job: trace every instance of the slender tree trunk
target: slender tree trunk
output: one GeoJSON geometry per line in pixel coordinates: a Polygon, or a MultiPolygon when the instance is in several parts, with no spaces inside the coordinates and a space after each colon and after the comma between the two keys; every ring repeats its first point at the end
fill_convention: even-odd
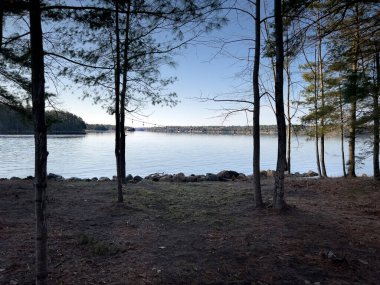
{"type": "Polygon", "coordinates": [[[30,26],[31,48],[32,90],[33,113],[35,148],[35,180],[34,184],[35,192],[36,235],[35,252],[36,250],[36,284],[47,284],[47,222],[46,211],[47,197],[46,193],[47,181],[47,132],[45,118],[45,89],[44,66],[43,44],[41,22],[40,0],[30,0],[30,26]]]}
{"type": "Polygon", "coordinates": [[[4,15],[4,4],[2,0],[0,3],[0,53],[2,48],[3,32],[4,15]]]}
{"type": "Polygon", "coordinates": [[[379,51],[377,51],[375,56],[376,74],[377,74],[376,91],[373,98],[373,112],[374,128],[373,133],[374,137],[373,158],[373,167],[374,177],[376,180],[380,180],[379,157],[379,144],[380,140],[379,133],[380,121],[379,123],[380,117],[379,103],[380,83],[380,66],[379,51]]]}
{"type": "Polygon", "coordinates": [[[348,172],[348,176],[351,177],[356,177],[355,168],[355,154],[356,134],[356,116],[357,104],[356,99],[353,99],[353,102],[351,103],[350,116],[349,138],[349,155],[348,172]]]}
{"type": "Polygon", "coordinates": [[[357,2],[355,6],[356,18],[356,29],[355,33],[356,35],[354,41],[354,53],[355,57],[353,65],[353,78],[354,82],[352,83],[353,88],[351,96],[350,123],[349,132],[349,152],[348,175],[350,177],[356,177],[355,169],[356,167],[355,156],[356,138],[356,134],[357,114],[356,116],[357,108],[357,72],[358,68],[359,48],[360,39],[359,28],[360,28],[359,23],[359,8],[357,2]]]}
{"type": "Polygon", "coordinates": [[[341,148],[342,164],[342,168],[344,177],[348,176],[347,175],[346,170],[345,158],[344,143],[344,122],[343,103],[342,96],[340,93],[339,98],[340,116],[340,123],[341,141],[341,148]]]}
{"type": "Polygon", "coordinates": [[[278,151],[276,172],[275,179],[275,183],[273,201],[273,207],[277,209],[282,209],[286,207],[286,204],[284,198],[284,178],[285,180],[284,172],[286,168],[286,129],[284,108],[283,89],[284,52],[283,41],[283,30],[282,7],[282,0],[275,0],[274,4],[275,16],[275,28],[276,62],[275,92],[276,118],[278,130],[278,151]]]}
{"type": "Polygon", "coordinates": [[[253,78],[254,107],[253,118],[253,177],[255,202],[255,206],[258,208],[263,206],[262,195],[261,191],[260,162],[260,104],[259,81],[260,53],[260,0],[256,0],[256,5],[255,33],[255,53],[254,57],[253,78]]]}
{"type": "Polygon", "coordinates": [[[121,179],[125,184],[126,172],[126,153],[125,148],[126,150],[125,139],[125,108],[127,88],[128,61],[129,43],[129,35],[130,17],[131,1],[129,0],[127,3],[126,28],[126,32],[124,44],[123,68],[122,75],[122,89],[120,99],[120,153],[121,175],[121,179]]]}
{"type": "MultiPolygon", "coordinates": [[[[321,160],[322,176],[327,178],[327,175],[325,163],[325,135],[324,114],[325,104],[324,83],[323,67],[322,48],[322,40],[319,21],[318,22],[318,62],[319,78],[320,82],[321,104],[321,110],[322,110],[321,114],[322,114],[320,119],[321,123],[321,133],[320,137],[321,151],[321,156],[320,154],[321,160]]],[[[318,13],[318,17],[319,19],[319,15],[318,13]]]]}
{"type": "Polygon", "coordinates": [[[115,22],[116,44],[116,56],[115,79],[115,154],[116,158],[117,178],[117,184],[118,202],[123,202],[122,185],[121,160],[120,145],[120,128],[121,130],[120,121],[120,69],[121,71],[120,64],[120,40],[119,17],[119,4],[118,0],[116,0],[115,4],[116,12],[115,22]]]}
{"type": "Polygon", "coordinates": [[[287,59],[286,64],[287,87],[287,120],[288,124],[287,129],[287,170],[290,175],[291,171],[291,148],[292,128],[292,122],[290,104],[291,104],[290,99],[290,90],[291,86],[290,81],[291,80],[290,73],[290,66],[289,59],[287,59]]]}
{"type": "MultiPolygon", "coordinates": [[[[315,122],[314,120],[315,126],[315,139],[316,153],[316,157],[317,167],[318,173],[320,177],[322,176],[320,160],[319,153],[319,133],[318,114],[318,102],[319,98],[318,93],[318,88],[317,71],[315,68],[314,79],[314,88],[315,86],[314,93],[314,100],[315,118],[315,122]]],[[[316,49],[315,51],[315,63],[316,61],[316,49]]]]}

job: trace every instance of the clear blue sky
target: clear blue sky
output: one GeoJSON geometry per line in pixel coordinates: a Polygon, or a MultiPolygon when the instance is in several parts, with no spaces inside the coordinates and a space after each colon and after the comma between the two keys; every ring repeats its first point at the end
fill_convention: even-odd
{"type": "MultiPolygon", "coordinates": [[[[206,44],[190,45],[174,58],[177,63],[175,68],[162,67],[162,74],[175,75],[179,80],[169,89],[178,93],[179,104],[174,108],[155,106],[146,106],[144,113],[147,117],[139,117],[139,119],[149,123],[144,126],[152,126],[156,124],[161,126],[174,125],[247,125],[247,115],[249,124],[252,124],[252,113],[237,113],[224,120],[225,108],[240,108],[241,105],[213,102],[200,102],[199,97],[210,98],[217,96],[220,98],[237,99],[241,97],[240,92],[247,91],[248,99],[252,101],[251,84],[251,70],[246,70],[252,63],[253,50],[248,49],[253,46],[253,42],[246,41],[228,45],[227,52],[218,53],[220,44],[215,42],[206,44]],[[238,56],[240,60],[233,57],[238,56]]],[[[88,123],[97,123],[114,124],[114,118],[98,105],[94,105],[91,99],[80,100],[81,93],[79,89],[74,92],[62,92],[58,101],[62,103],[60,107],[81,117],[88,123]]],[[[231,22],[223,29],[206,35],[199,40],[216,41],[220,38],[231,40],[245,38],[254,38],[254,24],[249,18],[231,13],[229,17],[231,22]]],[[[262,100],[261,124],[275,124],[275,118],[272,110],[268,105],[267,101],[262,100]]],[[[272,88],[270,69],[266,68],[263,64],[262,69],[263,78],[267,80],[269,88],[272,88]]],[[[138,127],[143,125],[134,120],[133,126],[138,127]]],[[[126,125],[132,125],[131,119],[127,119],[126,125]]]]}

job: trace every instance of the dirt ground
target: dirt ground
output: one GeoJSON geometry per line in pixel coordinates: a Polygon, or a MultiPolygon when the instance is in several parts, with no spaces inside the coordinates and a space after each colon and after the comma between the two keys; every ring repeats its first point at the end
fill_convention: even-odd
{"type": "MultiPolygon", "coordinates": [[[[49,238],[49,284],[380,284],[380,183],[368,178],[346,179],[293,179],[286,180],[286,200],[291,207],[287,212],[279,212],[269,208],[254,210],[251,181],[185,183],[145,182],[126,185],[124,205],[116,203],[115,182],[49,182],[48,224],[49,238]]],[[[0,181],[0,284],[30,284],[34,282],[34,197],[32,181],[6,181],[0,181]]],[[[273,181],[267,178],[263,183],[264,200],[270,201],[273,181]]]]}

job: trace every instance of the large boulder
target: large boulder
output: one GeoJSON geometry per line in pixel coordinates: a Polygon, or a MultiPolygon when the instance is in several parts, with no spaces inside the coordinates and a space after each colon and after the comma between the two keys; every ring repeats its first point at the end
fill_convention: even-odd
{"type": "Polygon", "coordinates": [[[188,182],[198,182],[199,180],[198,181],[198,176],[197,176],[193,174],[187,177],[188,182]]]}
{"type": "Polygon", "coordinates": [[[158,173],[153,173],[155,174],[151,174],[145,177],[145,179],[155,181],[153,182],[157,182],[160,181],[161,177],[162,176],[158,173]]]}
{"type": "Polygon", "coordinates": [[[173,180],[173,175],[166,174],[164,175],[160,178],[160,181],[165,182],[172,182],[173,180]]]}
{"type": "Polygon", "coordinates": [[[100,182],[104,182],[112,180],[111,179],[107,177],[101,177],[97,180],[100,182]]]}
{"type": "Polygon", "coordinates": [[[229,170],[224,170],[220,172],[217,175],[220,181],[231,180],[232,180],[236,179],[239,175],[239,173],[235,171],[229,170]]]}
{"type": "Polygon", "coordinates": [[[78,177],[71,177],[67,179],[68,181],[73,182],[77,182],[82,181],[82,179],[78,177]]]}
{"type": "Polygon", "coordinates": [[[65,179],[60,175],[54,174],[55,173],[50,173],[47,175],[47,179],[50,180],[61,181],[65,179]]]}
{"type": "Polygon", "coordinates": [[[133,178],[132,182],[135,183],[141,182],[143,179],[143,178],[137,175],[133,178]]]}
{"type": "Polygon", "coordinates": [[[248,179],[246,175],[242,173],[239,173],[238,177],[236,179],[243,181],[247,181],[248,179]]]}
{"type": "Polygon", "coordinates": [[[129,182],[133,180],[133,176],[130,174],[128,174],[125,179],[125,182],[129,182]]]}
{"type": "Polygon", "coordinates": [[[211,173],[207,173],[205,178],[207,182],[208,181],[219,181],[219,177],[215,174],[211,173]]]}
{"type": "Polygon", "coordinates": [[[310,170],[304,175],[307,177],[314,177],[318,176],[318,173],[315,172],[311,170],[310,170]]]}
{"type": "Polygon", "coordinates": [[[175,174],[173,177],[173,181],[176,182],[187,182],[187,177],[183,174],[185,173],[180,172],[182,173],[175,174]]]}

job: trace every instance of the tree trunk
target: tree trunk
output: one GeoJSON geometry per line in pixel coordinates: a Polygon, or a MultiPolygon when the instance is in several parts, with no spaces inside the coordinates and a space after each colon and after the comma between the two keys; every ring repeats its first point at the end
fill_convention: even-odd
{"type": "MultiPolygon", "coordinates": [[[[320,138],[321,150],[321,156],[320,154],[321,160],[322,176],[327,178],[327,175],[325,163],[325,137],[324,114],[325,104],[324,83],[323,67],[322,48],[322,41],[320,27],[319,20],[318,22],[318,65],[320,85],[321,101],[321,110],[322,108],[321,116],[320,121],[321,119],[321,134],[320,138]]],[[[319,19],[319,14],[318,17],[319,19]]]]}
{"type": "Polygon", "coordinates": [[[341,148],[342,164],[342,168],[344,177],[347,177],[345,160],[344,141],[344,117],[343,110],[342,95],[340,94],[339,98],[340,116],[340,123],[341,141],[341,148]]]}
{"type": "Polygon", "coordinates": [[[3,32],[4,15],[4,5],[3,1],[1,1],[0,6],[0,53],[2,48],[3,32]]]}
{"type": "Polygon", "coordinates": [[[127,7],[126,32],[124,44],[123,69],[122,74],[122,89],[120,99],[120,153],[121,175],[121,179],[125,184],[126,176],[126,154],[125,147],[126,149],[125,140],[125,108],[127,88],[128,61],[129,43],[129,35],[130,17],[131,1],[127,1],[127,7]]]}
{"type": "Polygon", "coordinates": [[[255,206],[258,208],[263,206],[262,195],[261,191],[260,162],[260,104],[259,81],[260,52],[260,0],[256,0],[256,5],[255,33],[255,53],[254,57],[253,78],[254,107],[253,118],[253,177],[255,202],[255,206]]]}
{"type": "Polygon", "coordinates": [[[290,73],[290,67],[289,58],[286,62],[286,66],[287,86],[287,120],[288,124],[287,129],[287,168],[286,168],[289,174],[291,173],[291,148],[292,126],[290,104],[291,104],[290,99],[290,87],[291,89],[290,80],[291,80],[290,73]]]}
{"type": "Polygon", "coordinates": [[[348,174],[346,174],[350,177],[356,177],[355,168],[355,154],[356,134],[356,116],[357,104],[356,99],[353,99],[353,102],[351,103],[350,116],[349,138],[349,155],[348,170],[348,174]]]}
{"type": "Polygon", "coordinates": [[[31,49],[32,92],[34,133],[35,143],[35,180],[34,184],[35,192],[36,235],[35,249],[36,253],[36,284],[47,284],[47,222],[46,211],[47,197],[46,193],[47,181],[47,131],[45,119],[45,90],[44,65],[43,44],[41,22],[40,0],[30,0],[30,27],[31,49]]]}
{"type": "MultiPolygon", "coordinates": [[[[314,79],[314,100],[315,118],[315,122],[314,120],[315,126],[315,139],[316,153],[316,157],[317,167],[318,173],[320,177],[322,176],[320,160],[319,153],[319,143],[318,116],[318,91],[318,87],[317,72],[315,68],[314,79]]],[[[315,63],[316,61],[316,49],[315,51],[315,63]]]]}
{"type": "Polygon", "coordinates": [[[348,176],[351,177],[356,177],[355,168],[355,154],[356,134],[356,116],[357,104],[356,99],[353,99],[353,102],[351,103],[350,116],[349,138],[349,153],[348,172],[348,176]]]}
{"type": "Polygon", "coordinates": [[[115,79],[115,154],[116,158],[117,178],[117,184],[118,202],[123,203],[122,184],[121,164],[120,141],[120,128],[121,130],[120,121],[120,62],[120,40],[119,17],[119,5],[118,0],[116,0],[115,4],[116,12],[115,24],[116,42],[116,56],[115,79]]]}
{"type": "Polygon", "coordinates": [[[350,122],[349,133],[349,153],[348,174],[349,177],[356,177],[355,168],[356,164],[355,159],[356,135],[357,114],[356,116],[357,109],[357,72],[358,68],[359,48],[360,38],[359,27],[360,29],[359,22],[359,8],[357,2],[355,6],[356,18],[356,29],[355,34],[356,34],[353,45],[354,45],[354,56],[355,56],[352,70],[353,74],[353,78],[354,82],[352,83],[353,88],[351,96],[350,122]]]}
{"type": "Polygon", "coordinates": [[[275,0],[274,6],[275,14],[275,35],[276,57],[276,65],[275,88],[276,117],[278,132],[278,151],[276,172],[275,179],[275,183],[273,201],[273,207],[277,209],[282,209],[286,207],[286,204],[284,198],[284,172],[286,168],[286,129],[284,108],[283,89],[284,52],[283,41],[283,30],[282,7],[282,0],[275,0]]]}
{"type": "Polygon", "coordinates": [[[380,81],[380,66],[379,51],[377,51],[375,56],[376,71],[377,77],[376,88],[377,86],[376,91],[373,98],[373,112],[374,128],[373,133],[374,137],[373,158],[373,167],[374,177],[376,180],[380,180],[379,157],[379,144],[380,140],[379,133],[380,121],[379,123],[380,117],[379,119],[380,114],[379,105],[380,81]]]}

